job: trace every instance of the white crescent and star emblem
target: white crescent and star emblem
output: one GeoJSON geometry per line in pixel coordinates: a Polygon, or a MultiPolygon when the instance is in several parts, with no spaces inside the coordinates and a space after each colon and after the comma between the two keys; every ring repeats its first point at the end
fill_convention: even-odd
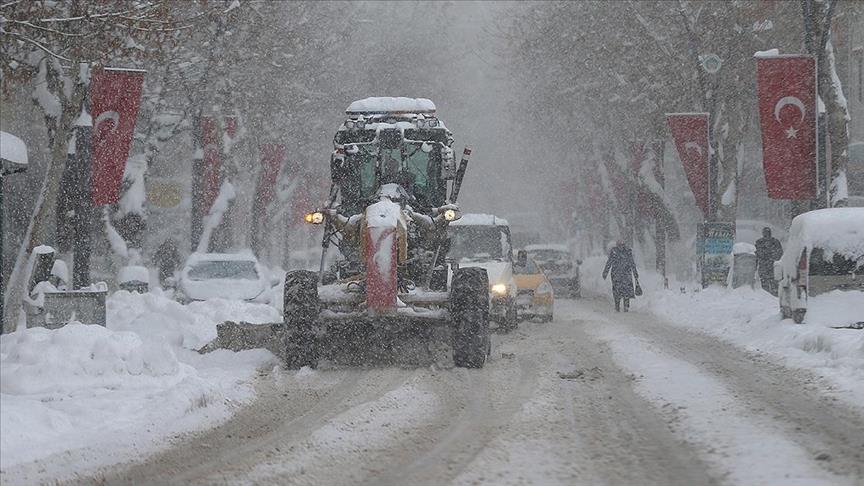
{"type": "MultiPolygon", "coordinates": [[[[774,116],[777,121],[780,122],[780,110],[787,105],[795,106],[799,110],[800,114],[799,122],[804,120],[806,109],[804,103],[799,98],[792,96],[787,96],[779,99],[774,108],[774,116]]],[[[797,131],[793,126],[789,126],[785,131],[787,139],[797,138],[797,131]]]]}
{"type": "Polygon", "coordinates": [[[701,146],[695,142],[685,142],[684,145],[684,149],[686,150],[695,149],[701,158],[702,155],[703,157],[703,152],[701,146]]]}
{"type": "Polygon", "coordinates": [[[119,120],[120,116],[118,112],[114,111],[105,111],[98,116],[95,121],[95,128],[98,132],[100,122],[101,123],[109,119],[113,121],[113,126],[112,131],[116,132],[119,126],[119,120]]]}

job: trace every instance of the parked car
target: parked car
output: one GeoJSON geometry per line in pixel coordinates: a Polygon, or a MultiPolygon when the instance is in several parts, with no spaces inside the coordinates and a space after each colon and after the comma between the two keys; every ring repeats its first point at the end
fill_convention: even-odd
{"type": "Polygon", "coordinates": [[[266,272],[251,252],[241,252],[239,253],[193,253],[186,262],[180,275],[175,296],[178,301],[203,300],[214,298],[265,302],[268,298],[267,290],[279,282],[270,280],[266,272]]]}
{"type": "Polygon", "coordinates": [[[531,258],[527,254],[526,250],[520,250],[517,254],[516,261],[514,265],[514,278],[517,288],[517,311],[520,319],[538,319],[542,322],[549,322],[553,321],[554,297],[554,290],[539,265],[531,258]]]}
{"type": "Polygon", "coordinates": [[[524,247],[529,257],[533,258],[543,271],[558,296],[573,297],[581,297],[581,286],[579,268],[581,261],[575,258],[567,246],[559,244],[536,244],[524,247]]]}
{"type": "Polygon", "coordinates": [[[808,298],[835,290],[861,292],[864,299],[864,208],[832,208],[807,212],[793,219],[781,259],[774,264],[774,276],[778,283],[779,304],[782,318],[791,318],[797,323],[802,323],[807,311],[808,298]]]}
{"type": "Polygon", "coordinates": [[[514,329],[518,324],[518,316],[516,304],[517,288],[513,273],[513,263],[512,246],[508,222],[504,219],[490,214],[465,214],[458,220],[450,223],[448,231],[450,238],[450,245],[447,258],[456,261],[460,267],[480,267],[487,270],[490,288],[490,320],[496,323],[501,330],[508,331],[514,329]]]}

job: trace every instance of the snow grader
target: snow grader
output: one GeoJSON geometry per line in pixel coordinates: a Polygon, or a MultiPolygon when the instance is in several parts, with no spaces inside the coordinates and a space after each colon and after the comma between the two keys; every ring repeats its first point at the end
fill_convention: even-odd
{"type": "Polygon", "coordinates": [[[319,271],[296,270],[286,273],[284,291],[285,356],[289,367],[315,366],[336,340],[399,347],[400,336],[408,334],[432,339],[433,335],[449,336],[454,364],[459,367],[482,368],[490,352],[488,276],[483,268],[461,268],[446,259],[449,244],[447,225],[461,216],[457,200],[471,151],[466,148],[458,165],[454,158],[452,134],[438,118],[435,105],[428,99],[398,98],[369,98],[353,102],[346,111],[347,118],[336,133],[331,161],[331,190],[324,206],[305,215],[305,222],[323,226],[322,254],[319,271]],[[328,259],[328,250],[338,249],[338,257],[328,259]]]}

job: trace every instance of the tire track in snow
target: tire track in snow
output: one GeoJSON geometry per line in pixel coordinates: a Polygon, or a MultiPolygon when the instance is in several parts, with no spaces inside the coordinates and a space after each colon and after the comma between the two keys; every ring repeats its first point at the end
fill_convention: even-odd
{"type": "MultiPolygon", "coordinates": [[[[490,360],[483,370],[453,369],[450,373],[457,377],[459,388],[459,398],[451,403],[440,418],[441,428],[430,437],[426,438],[427,448],[401,464],[395,465],[387,472],[369,484],[440,484],[451,481],[463,471],[506,426],[510,418],[530,396],[535,386],[536,364],[527,359],[499,359],[490,360]],[[458,409],[459,413],[453,414],[454,409],[458,409]]],[[[453,381],[435,384],[440,396],[453,393],[453,381]]]]}
{"type": "MultiPolygon", "coordinates": [[[[171,449],[125,469],[104,477],[96,477],[96,481],[108,484],[221,484],[238,481],[259,462],[280,455],[294,442],[300,441],[333,417],[359,403],[371,400],[400,385],[411,375],[409,371],[396,369],[351,370],[328,372],[317,371],[300,379],[295,375],[273,377],[261,383],[259,399],[250,406],[240,411],[225,424],[182,441],[171,449]]],[[[87,478],[81,483],[92,484],[94,479],[87,478]]]]}
{"type": "MultiPolygon", "coordinates": [[[[835,416],[822,400],[804,397],[797,391],[805,386],[802,372],[764,363],[755,363],[747,354],[713,338],[694,334],[679,328],[668,329],[651,317],[632,313],[615,315],[616,322],[606,318],[604,323],[591,329],[592,334],[608,341],[617,362],[638,376],[636,387],[639,393],[656,403],[674,429],[701,448],[703,456],[731,482],[744,484],[782,482],[786,484],[850,484],[862,478],[860,474],[861,463],[856,461],[864,435],[860,420],[848,416],[840,406],[841,421],[831,426],[835,416]],[[828,459],[836,455],[848,455],[852,460],[840,457],[837,465],[828,459]],[[858,442],[849,440],[848,434],[857,434],[858,442]],[[828,457],[818,455],[830,450],[828,457]]],[[[604,302],[592,301],[589,308],[596,311],[604,302]]]]}

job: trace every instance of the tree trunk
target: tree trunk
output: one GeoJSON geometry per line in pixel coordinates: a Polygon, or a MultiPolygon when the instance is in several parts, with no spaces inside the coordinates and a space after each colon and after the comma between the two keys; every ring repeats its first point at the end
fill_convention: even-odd
{"type": "Polygon", "coordinates": [[[71,99],[64,99],[60,119],[56,121],[51,148],[51,158],[46,177],[28,232],[29,238],[25,236],[22,246],[23,251],[19,251],[13,272],[9,279],[8,296],[6,300],[3,333],[15,331],[18,322],[27,278],[24,269],[24,263],[37,245],[50,243],[52,225],[60,183],[65,167],[69,139],[71,135],[73,122],[81,112],[82,105],[87,93],[87,85],[75,82],[71,99]]]}
{"type": "Polygon", "coordinates": [[[846,206],[848,195],[846,172],[848,161],[848,146],[849,142],[848,131],[848,109],[837,72],[833,48],[830,39],[826,44],[823,56],[825,65],[820,64],[818,79],[819,83],[819,92],[826,109],[827,133],[831,148],[830,157],[830,172],[829,203],[831,207],[846,206]]]}
{"type": "Polygon", "coordinates": [[[805,31],[805,44],[809,53],[817,57],[817,78],[819,95],[825,106],[828,142],[831,148],[830,167],[830,180],[828,202],[831,207],[847,205],[848,192],[846,174],[848,159],[848,109],[836,68],[833,46],[830,40],[830,30],[833,16],[838,0],[819,1],[811,0],[802,0],[801,4],[805,31]]]}

